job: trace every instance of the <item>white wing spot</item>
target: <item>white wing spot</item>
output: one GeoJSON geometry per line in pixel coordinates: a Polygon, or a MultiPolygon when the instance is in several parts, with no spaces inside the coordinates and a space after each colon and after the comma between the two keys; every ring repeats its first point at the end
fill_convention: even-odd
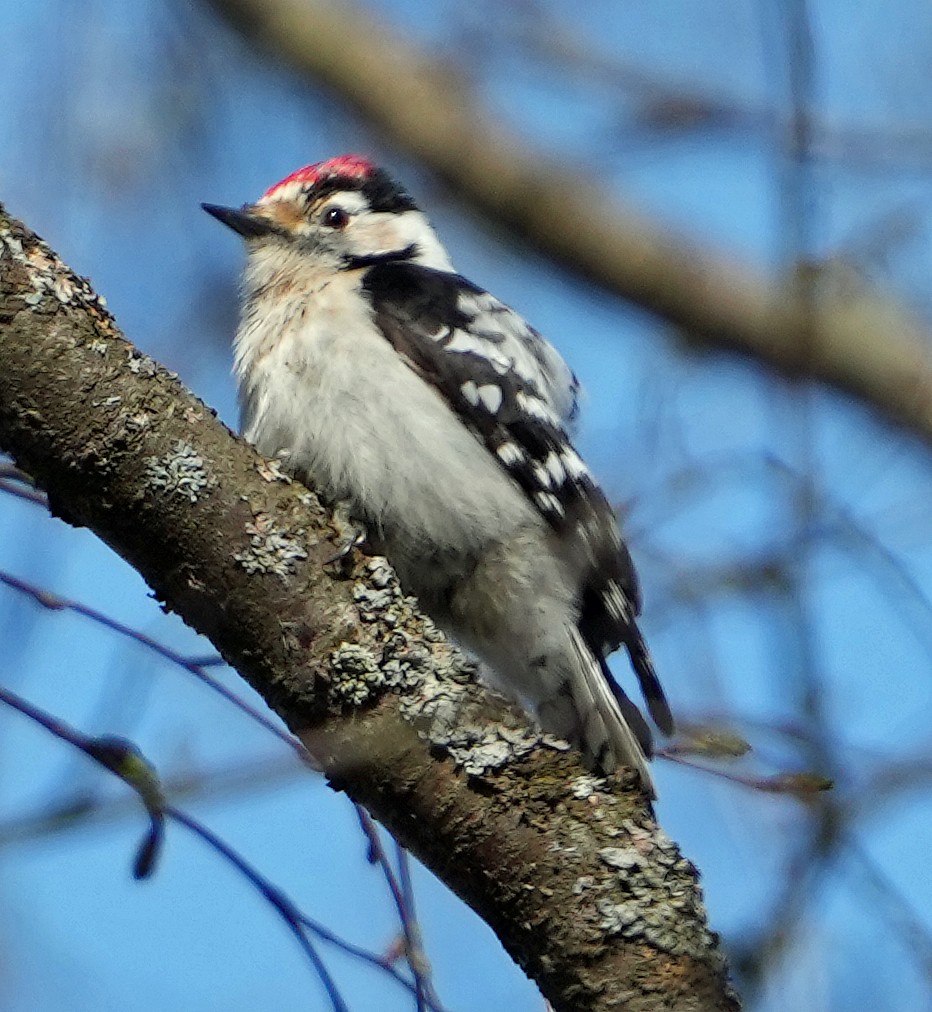
{"type": "Polygon", "coordinates": [[[497,298],[485,291],[479,292],[462,292],[459,297],[459,308],[468,315],[475,315],[482,314],[494,309],[496,305],[502,305],[497,298]]]}
{"type": "Polygon", "coordinates": [[[537,387],[541,379],[541,373],[536,362],[528,355],[524,349],[515,349],[519,352],[512,359],[510,364],[512,369],[522,380],[537,387]]]}
{"type": "Polygon", "coordinates": [[[539,485],[552,488],[553,484],[551,476],[544,466],[538,463],[534,465],[533,472],[535,479],[539,485]]]}
{"type": "Polygon", "coordinates": [[[564,507],[553,493],[539,491],[534,493],[534,498],[539,507],[546,512],[554,514],[561,517],[564,516],[564,507]]]}
{"type": "Polygon", "coordinates": [[[589,473],[585,464],[576,452],[571,447],[566,447],[561,454],[562,464],[568,476],[573,480],[577,480],[583,477],[587,477],[589,473]]]}
{"type": "Polygon", "coordinates": [[[539,398],[522,392],[517,393],[517,399],[518,405],[523,412],[529,416],[549,423],[553,425],[557,425],[557,419],[546,403],[539,398]]]}
{"type": "Polygon", "coordinates": [[[501,444],[495,451],[502,463],[509,467],[522,463],[525,459],[525,455],[522,449],[518,445],[510,441],[501,444]]]}
{"type": "Polygon", "coordinates": [[[557,486],[562,485],[566,478],[566,472],[561,461],[560,455],[555,451],[551,451],[544,464],[551,478],[550,484],[557,486]]]}
{"type": "Polygon", "coordinates": [[[449,346],[454,351],[473,351],[484,355],[499,375],[514,374],[545,403],[552,413],[547,419],[555,424],[572,422],[577,412],[578,381],[555,348],[518,313],[487,292],[464,290],[458,296],[458,307],[470,319],[464,339],[456,335],[449,346]]]}
{"type": "Polygon", "coordinates": [[[478,354],[485,358],[487,357],[486,348],[486,343],[479,339],[474,338],[468,332],[458,329],[453,332],[453,338],[444,346],[444,350],[452,352],[465,353],[473,352],[478,354]]]}
{"type": "Polygon", "coordinates": [[[492,414],[496,414],[501,406],[503,399],[503,394],[501,388],[494,384],[486,384],[478,388],[478,397],[487,410],[492,414]]]}
{"type": "Polygon", "coordinates": [[[479,400],[479,390],[476,383],[471,379],[462,384],[460,389],[465,399],[473,406],[478,406],[479,400]]]}

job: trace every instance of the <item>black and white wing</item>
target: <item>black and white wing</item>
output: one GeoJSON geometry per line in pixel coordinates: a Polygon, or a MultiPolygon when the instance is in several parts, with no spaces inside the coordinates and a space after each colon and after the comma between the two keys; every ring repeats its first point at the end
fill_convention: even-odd
{"type": "MultiPolygon", "coordinates": [[[[603,665],[606,654],[625,644],[653,719],[664,732],[672,733],[673,719],[635,619],[640,609],[640,592],[632,560],[618,533],[613,510],[569,440],[568,428],[577,413],[577,379],[554,348],[509,307],[460,276],[405,261],[374,262],[365,273],[363,284],[372,301],[378,327],[410,367],[439,390],[553,528],[586,563],[579,632],[603,665]]],[[[633,706],[613,683],[623,709],[649,751],[649,732],[633,706]]]]}
{"type": "Polygon", "coordinates": [[[512,309],[490,294],[456,275],[460,284],[455,308],[458,314],[468,320],[466,332],[470,338],[483,343],[480,347],[495,351],[494,361],[502,368],[507,360],[511,372],[551,409],[564,429],[573,431],[579,412],[579,383],[575,375],[554,347],[512,309]]]}

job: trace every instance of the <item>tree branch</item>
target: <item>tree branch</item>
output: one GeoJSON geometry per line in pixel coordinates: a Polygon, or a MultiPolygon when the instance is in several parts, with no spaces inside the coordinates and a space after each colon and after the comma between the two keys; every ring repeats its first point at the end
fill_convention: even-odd
{"type": "Polygon", "coordinates": [[[615,200],[587,176],[585,164],[559,165],[494,124],[461,75],[431,59],[378,22],[374,12],[344,0],[206,0],[249,40],[337,93],[388,138],[430,168],[497,228],[506,227],[555,261],[677,326],[695,348],[736,352],[790,377],[810,377],[851,395],[928,442],[932,442],[932,336],[924,322],[869,288],[860,278],[853,285],[830,269],[816,271],[802,279],[766,280],[740,264],[678,236],[615,200]]]}
{"type": "Polygon", "coordinates": [[[0,443],[48,494],[51,510],[72,524],[89,527],[141,573],[163,602],[206,636],[301,737],[335,786],[366,807],[491,925],[513,958],[533,977],[557,1010],[737,1009],[714,936],[707,929],[696,872],[657,826],[634,778],[606,783],[585,774],[574,755],[547,745],[525,719],[475,683],[468,666],[399,590],[385,561],[356,555],[337,572],[328,563],[336,531],[317,499],[232,435],[177,379],[126,341],[86,280],[75,276],[40,239],[0,209],[0,443]]]}

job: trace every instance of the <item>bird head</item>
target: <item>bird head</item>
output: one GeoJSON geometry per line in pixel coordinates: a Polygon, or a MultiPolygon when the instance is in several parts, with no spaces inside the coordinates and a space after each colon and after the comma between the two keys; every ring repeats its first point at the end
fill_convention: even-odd
{"type": "Polygon", "coordinates": [[[452,264],[427,219],[410,195],[384,170],[360,155],[346,155],[300,168],[269,188],[256,202],[235,208],[203,203],[203,209],[239,234],[246,242],[251,254],[275,249],[326,261],[328,266],[345,270],[358,269],[382,260],[408,260],[440,270],[452,271],[452,264]]]}

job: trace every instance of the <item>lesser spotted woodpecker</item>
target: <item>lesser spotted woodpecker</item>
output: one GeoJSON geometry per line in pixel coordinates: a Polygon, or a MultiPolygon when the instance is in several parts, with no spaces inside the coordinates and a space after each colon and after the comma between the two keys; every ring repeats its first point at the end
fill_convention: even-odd
{"type": "Polygon", "coordinates": [[[271,188],[256,202],[237,209],[204,204],[204,209],[242,236],[249,250],[235,354],[244,436],[264,454],[283,458],[295,474],[332,501],[347,501],[373,549],[387,555],[402,582],[440,626],[485,663],[495,683],[534,711],[544,729],[577,744],[590,768],[607,774],[624,765],[636,768],[648,793],[654,790],[645,759],[652,749],[648,724],[609,673],[605,656],[625,645],[654,722],[668,734],[674,723],[636,620],[641,605],[637,577],[611,507],[569,439],[577,407],[577,379],[554,348],[513,310],[454,271],[447,253],[413,198],[384,171],[361,156],[345,156],[299,169],[271,188]]]}

